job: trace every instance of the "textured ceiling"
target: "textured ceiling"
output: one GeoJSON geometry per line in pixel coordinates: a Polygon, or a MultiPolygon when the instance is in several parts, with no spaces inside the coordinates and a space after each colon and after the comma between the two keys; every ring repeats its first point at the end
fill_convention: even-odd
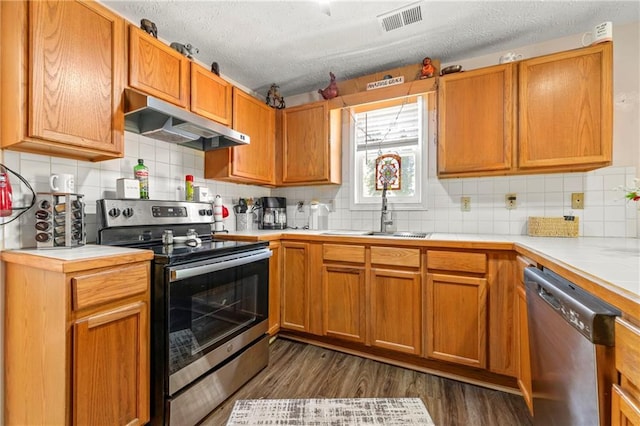
{"type": "Polygon", "coordinates": [[[220,1],[140,0],[136,1],[101,1],[137,25],[143,17],[157,24],[159,38],[166,42],[190,43],[200,51],[194,58],[205,64],[219,63],[221,74],[254,91],[265,94],[272,83],[277,83],[283,96],[315,91],[328,85],[330,71],[343,80],[419,62],[427,55],[444,63],[511,49],[590,30],[593,26],[604,21],[613,21],[614,35],[616,25],[640,20],[640,1],[420,1],[424,11],[423,21],[387,32],[383,31],[377,20],[377,16],[417,2],[413,1],[353,1],[331,0],[328,13],[318,1],[220,1]]]}

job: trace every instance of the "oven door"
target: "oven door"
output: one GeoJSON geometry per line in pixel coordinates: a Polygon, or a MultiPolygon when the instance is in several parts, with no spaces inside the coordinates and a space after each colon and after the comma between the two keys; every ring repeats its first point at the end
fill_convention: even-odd
{"type": "Polygon", "coordinates": [[[168,362],[169,384],[168,394],[172,395],[237,352],[254,340],[264,335],[268,328],[268,294],[270,249],[262,249],[224,256],[166,268],[168,287],[168,362]]]}

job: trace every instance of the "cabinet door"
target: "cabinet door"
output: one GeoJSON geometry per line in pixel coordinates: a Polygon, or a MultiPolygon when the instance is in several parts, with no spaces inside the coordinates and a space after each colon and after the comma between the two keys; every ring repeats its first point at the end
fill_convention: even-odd
{"type": "Polygon", "coordinates": [[[272,255],[269,261],[269,334],[273,336],[278,333],[280,327],[281,307],[281,260],[281,246],[280,242],[271,241],[268,247],[272,250],[272,255]]]}
{"type": "Polygon", "coordinates": [[[322,305],[323,331],[324,335],[357,342],[365,342],[365,269],[361,267],[326,265],[323,268],[322,290],[323,298],[322,305]]]}
{"type": "Polygon", "coordinates": [[[370,276],[370,313],[369,318],[370,334],[370,345],[412,354],[421,354],[421,284],[420,273],[416,272],[382,269],[372,269],[370,276]]]}
{"type": "Polygon", "coordinates": [[[263,185],[275,185],[275,110],[256,98],[234,87],[233,92],[233,128],[250,136],[250,144],[231,148],[214,150],[205,153],[205,178],[263,185]]]}
{"type": "Polygon", "coordinates": [[[438,175],[443,177],[500,174],[504,174],[512,168],[512,150],[514,134],[514,73],[513,64],[506,64],[462,73],[445,76],[440,79],[438,112],[439,116],[438,175]]]}
{"type": "Polygon", "coordinates": [[[190,60],[183,55],[162,42],[156,39],[137,27],[129,25],[129,85],[141,91],[184,108],[189,107],[190,75],[190,60]]]}
{"type": "Polygon", "coordinates": [[[145,424],[149,419],[149,372],[148,368],[149,346],[149,329],[147,303],[137,302],[104,312],[97,313],[77,321],[73,324],[73,424],[81,425],[92,424],[145,424]]]}
{"type": "Polygon", "coordinates": [[[232,148],[232,175],[245,178],[257,183],[275,184],[275,110],[261,101],[234,87],[233,94],[234,105],[233,110],[233,128],[250,136],[250,145],[232,148]]]}
{"type": "Polygon", "coordinates": [[[470,277],[429,273],[427,277],[427,356],[433,358],[480,368],[486,368],[486,346],[487,308],[486,279],[470,277]]]}
{"type": "Polygon", "coordinates": [[[282,110],[282,183],[328,182],[330,178],[329,114],[327,101],[322,101],[282,110]]]}
{"type": "Polygon", "coordinates": [[[207,69],[194,62],[191,62],[191,111],[225,125],[231,125],[232,97],[232,85],[207,69]]]}
{"type": "Polygon", "coordinates": [[[308,261],[308,245],[305,243],[283,242],[281,247],[283,259],[282,286],[281,327],[294,330],[304,331],[308,331],[309,327],[309,319],[308,300],[309,290],[308,261]]]}
{"type": "MultiPolygon", "coordinates": [[[[111,158],[121,156],[123,149],[123,137],[124,119],[121,103],[124,80],[124,20],[94,2],[64,1],[37,1],[29,3],[30,90],[29,94],[28,137],[65,144],[70,149],[65,153],[64,149],[40,146],[43,152],[78,158],[99,159],[101,153],[111,158]],[[79,151],[90,151],[83,154],[79,151]]],[[[38,147],[30,146],[26,149],[37,153],[38,147]]]]}
{"type": "Polygon", "coordinates": [[[612,43],[606,43],[595,46],[527,60],[519,63],[519,168],[548,168],[552,170],[586,170],[610,164],[612,147],[612,43]]]}

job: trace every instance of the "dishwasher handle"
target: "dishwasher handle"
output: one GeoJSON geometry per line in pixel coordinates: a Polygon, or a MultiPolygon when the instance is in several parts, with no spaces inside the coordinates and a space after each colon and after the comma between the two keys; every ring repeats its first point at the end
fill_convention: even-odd
{"type": "Polygon", "coordinates": [[[524,281],[527,288],[527,304],[531,303],[529,296],[542,298],[559,315],[592,343],[608,346],[614,346],[614,325],[615,317],[621,314],[619,310],[548,269],[540,269],[533,267],[527,267],[524,272],[524,281]]]}
{"type": "Polygon", "coordinates": [[[552,307],[556,310],[560,310],[562,306],[562,305],[558,299],[551,293],[543,287],[542,286],[538,286],[538,296],[544,300],[545,301],[552,307]]]}

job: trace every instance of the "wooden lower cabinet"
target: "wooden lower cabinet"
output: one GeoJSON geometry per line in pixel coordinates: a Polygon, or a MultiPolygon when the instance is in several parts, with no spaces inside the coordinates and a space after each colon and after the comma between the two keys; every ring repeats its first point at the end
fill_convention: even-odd
{"type": "Polygon", "coordinates": [[[364,343],[366,326],[365,311],[365,286],[366,276],[365,267],[325,265],[322,271],[322,292],[323,296],[322,305],[323,335],[357,342],[364,343]]]}
{"type": "Polygon", "coordinates": [[[5,270],[5,402],[4,425],[46,424],[69,425],[104,424],[117,425],[142,425],[149,421],[149,342],[150,252],[142,250],[138,253],[113,257],[66,261],[13,251],[2,252],[5,270]]]}
{"type": "Polygon", "coordinates": [[[281,292],[281,327],[287,329],[299,331],[309,331],[309,302],[308,298],[309,292],[309,272],[308,259],[309,243],[290,242],[286,241],[282,243],[281,250],[283,266],[281,292]]]}
{"type": "Polygon", "coordinates": [[[428,273],[426,286],[427,326],[426,334],[427,338],[426,348],[428,357],[486,369],[487,363],[486,350],[487,328],[487,280],[484,278],[428,273]]]}
{"type": "Polygon", "coordinates": [[[374,346],[417,355],[421,354],[422,331],[421,322],[421,272],[387,269],[373,268],[370,273],[370,299],[369,310],[370,344],[374,346]]]}
{"type": "Polygon", "coordinates": [[[617,318],[615,325],[616,345],[615,362],[619,375],[619,383],[613,385],[612,395],[611,426],[640,426],[640,362],[640,328],[625,319],[617,318]]]}

